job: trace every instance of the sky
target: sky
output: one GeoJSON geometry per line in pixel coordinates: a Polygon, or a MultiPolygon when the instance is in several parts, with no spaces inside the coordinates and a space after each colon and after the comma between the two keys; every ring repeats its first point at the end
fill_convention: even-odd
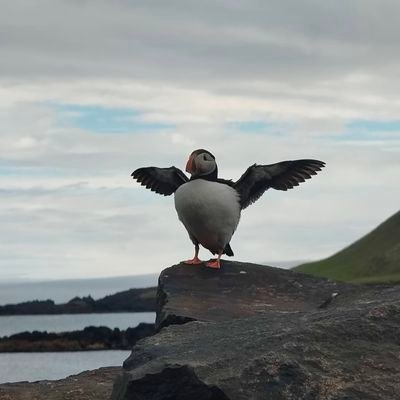
{"type": "MultiPolygon", "coordinates": [[[[400,23],[400,3],[395,0],[349,0],[345,2],[323,2],[315,0],[160,1],[100,0],[5,0],[0,5],[0,281],[120,276],[154,273],[193,255],[193,246],[177,218],[172,197],[159,196],[134,183],[129,174],[141,166],[178,167],[184,169],[189,154],[196,148],[206,148],[216,156],[221,177],[238,179],[248,166],[301,158],[317,158],[328,164],[317,177],[288,192],[270,191],[244,212],[231,244],[237,261],[283,263],[292,260],[312,260],[328,256],[365,234],[399,209],[400,187],[400,23]]],[[[207,260],[212,254],[203,249],[199,255],[207,260]]]]}

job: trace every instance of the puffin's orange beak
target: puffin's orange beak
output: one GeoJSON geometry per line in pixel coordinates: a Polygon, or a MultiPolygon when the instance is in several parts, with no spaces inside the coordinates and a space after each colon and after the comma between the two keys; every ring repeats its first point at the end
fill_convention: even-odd
{"type": "Polygon", "coordinates": [[[193,172],[193,155],[191,155],[188,160],[186,165],[186,169],[185,167],[186,172],[191,173],[193,172]]]}

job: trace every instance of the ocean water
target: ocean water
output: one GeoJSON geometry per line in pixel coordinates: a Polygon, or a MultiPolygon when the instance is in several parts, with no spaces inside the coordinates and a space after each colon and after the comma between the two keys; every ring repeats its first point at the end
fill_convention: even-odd
{"type": "MultiPolygon", "coordinates": [[[[79,373],[85,370],[91,370],[106,366],[120,366],[129,355],[130,351],[110,351],[68,352],[22,353],[0,353],[0,383],[24,381],[29,381],[61,379],[73,374],[79,373]]],[[[0,282],[0,304],[9,304],[38,299],[39,300],[51,299],[58,303],[67,301],[76,296],[85,296],[90,295],[96,299],[121,291],[133,288],[156,286],[158,275],[145,275],[139,276],[40,282],[0,282]]],[[[82,329],[87,326],[105,326],[123,329],[136,326],[141,322],[155,322],[155,313],[115,313],[59,315],[9,316],[0,316],[0,336],[7,336],[18,332],[35,330],[53,332],[68,331],[82,329]]]]}
{"type": "Polygon", "coordinates": [[[9,335],[25,331],[35,331],[33,330],[52,332],[62,332],[82,329],[88,326],[106,326],[112,328],[117,328],[124,329],[137,326],[141,322],[155,323],[155,313],[151,312],[144,312],[142,313],[115,313],[93,314],[44,315],[22,316],[0,316],[0,337],[9,335]]]}
{"type": "MultiPolygon", "coordinates": [[[[26,353],[0,353],[0,383],[10,382],[60,379],[84,371],[106,366],[120,366],[130,353],[129,351],[118,351],[110,350],[108,351],[66,352],[26,353]]],[[[0,336],[5,336],[22,331],[43,330],[50,332],[70,331],[83,328],[90,325],[95,326],[107,326],[111,328],[117,327],[123,329],[136,326],[141,322],[147,322],[151,323],[155,321],[155,313],[144,313],[87,314],[67,315],[8,316],[0,316],[0,336]]]]}
{"type": "Polygon", "coordinates": [[[32,382],[40,380],[50,380],[61,379],[71,375],[79,373],[86,370],[91,370],[106,366],[121,366],[123,362],[129,355],[131,351],[116,351],[111,351],[70,352],[28,353],[0,353],[0,383],[27,381],[32,382]]]}

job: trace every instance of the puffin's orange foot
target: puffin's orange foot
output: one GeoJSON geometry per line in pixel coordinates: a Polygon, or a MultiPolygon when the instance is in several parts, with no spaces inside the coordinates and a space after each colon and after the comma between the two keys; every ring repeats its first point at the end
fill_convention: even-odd
{"type": "Polygon", "coordinates": [[[217,260],[210,261],[206,263],[206,265],[207,267],[216,269],[220,269],[220,261],[219,259],[215,259],[217,260]]]}
{"type": "Polygon", "coordinates": [[[194,257],[194,258],[189,260],[183,261],[184,264],[191,265],[197,265],[202,263],[202,259],[201,261],[198,257],[194,257]]]}

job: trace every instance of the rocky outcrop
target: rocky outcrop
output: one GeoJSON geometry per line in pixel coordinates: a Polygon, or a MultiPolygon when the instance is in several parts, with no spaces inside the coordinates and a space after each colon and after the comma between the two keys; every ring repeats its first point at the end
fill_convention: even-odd
{"type": "Polygon", "coordinates": [[[139,340],[145,337],[150,336],[154,333],[154,324],[140,323],[137,327],[121,330],[117,328],[111,329],[107,327],[87,327],[82,330],[69,332],[53,333],[35,331],[31,332],[24,332],[5,337],[0,338],[0,352],[36,352],[59,351],[75,351],[98,350],[124,350],[131,349],[134,344],[139,340]]]}
{"type": "Polygon", "coordinates": [[[53,300],[37,300],[25,302],[17,304],[9,304],[0,306],[0,315],[27,315],[50,314],[67,314],[90,313],[125,312],[151,312],[155,311],[156,303],[156,288],[140,288],[138,289],[131,289],[113,294],[97,300],[94,300],[91,296],[81,297],[75,297],[66,303],[60,304],[55,304],[53,300]]]}
{"type": "Polygon", "coordinates": [[[33,382],[34,383],[23,382],[4,384],[0,385],[0,400],[109,400],[112,390],[113,383],[116,378],[121,372],[121,367],[109,367],[91,371],[86,371],[77,375],[74,375],[62,380],[33,382]]]}
{"type": "Polygon", "coordinates": [[[325,302],[329,301],[336,293],[352,295],[360,289],[356,286],[321,279],[301,274],[296,274],[291,271],[252,264],[232,262],[224,262],[224,267],[217,271],[203,267],[197,268],[184,265],[179,265],[168,268],[161,273],[158,287],[156,329],[160,329],[171,324],[179,324],[194,320],[205,321],[223,321],[269,313],[282,312],[310,311],[323,307],[325,302]]]}
{"type": "Polygon", "coordinates": [[[400,286],[356,286],[308,276],[289,271],[256,265],[224,261],[221,271],[201,267],[179,265],[166,269],[160,276],[158,295],[157,334],[138,343],[124,364],[124,373],[116,380],[112,400],[200,399],[204,400],[313,399],[397,399],[400,391],[400,286]]]}

